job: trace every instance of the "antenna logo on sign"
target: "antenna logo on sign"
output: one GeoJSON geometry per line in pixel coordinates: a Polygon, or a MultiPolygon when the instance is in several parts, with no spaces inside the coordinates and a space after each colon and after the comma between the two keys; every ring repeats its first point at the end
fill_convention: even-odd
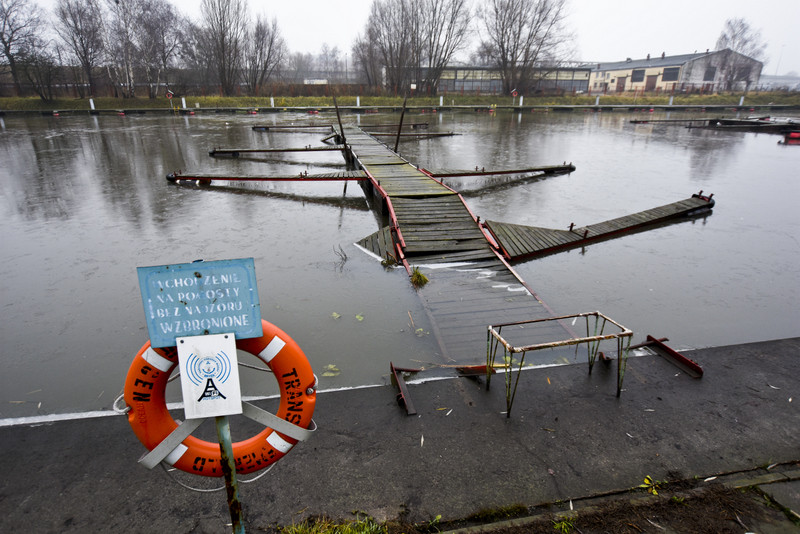
{"type": "Polygon", "coordinates": [[[188,358],[186,365],[188,377],[195,386],[201,386],[205,383],[205,389],[198,402],[205,400],[223,399],[227,398],[216,387],[215,382],[225,384],[230,377],[231,371],[231,366],[230,359],[225,352],[220,351],[212,356],[201,356],[195,353],[191,353],[188,358]]]}
{"type": "Polygon", "coordinates": [[[192,419],[242,413],[241,398],[234,334],[219,334],[217,335],[182,337],[176,338],[177,344],[185,415],[186,419],[192,419]]]}

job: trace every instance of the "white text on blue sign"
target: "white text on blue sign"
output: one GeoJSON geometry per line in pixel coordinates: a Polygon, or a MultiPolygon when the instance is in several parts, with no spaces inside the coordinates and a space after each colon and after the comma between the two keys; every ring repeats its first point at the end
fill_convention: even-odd
{"type": "Polygon", "coordinates": [[[174,346],[176,337],[224,333],[235,333],[237,338],[259,337],[262,333],[258,295],[255,278],[253,259],[229,260],[137,268],[151,343],[153,347],[174,346]]]}

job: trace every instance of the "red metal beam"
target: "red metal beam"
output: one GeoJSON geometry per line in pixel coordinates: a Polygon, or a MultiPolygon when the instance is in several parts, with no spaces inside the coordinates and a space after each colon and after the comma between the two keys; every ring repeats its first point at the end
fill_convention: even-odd
{"type": "Polygon", "coordinates": [[[648,334],[647,340],[651,349],[681,369],[694,378],[701,378],[703,374],[703,370],[701,366],[695,362],[669,347],[662,342],[648,334]]]}
{"type": "Polygon", "coordinates": [[[407,411],[407,415],[414,415],[417,413],[412,403],[408,389],[399,369],[394,366],[390,361],[391,377],[393,384],[397,386],[399,390],[397,397],[398,404],[402,403],[407,411]]]}
{"type": "Polygon", "coordinates": [[[302,175],[277,177],[261,176],[220,176],[210,175],[188,174],[171,173],[166,176],[167,180],[172,182],[184,180],[191,181],[197,181],[210,184],[213,181],[232,181],[241,182],[264,181],[274,181],[278,182],[287,181],[319,181],[323,182],[334,181],[360,181],[367,180],[368,176],[354,176],[332,177],[313,175],[302,175]]]}

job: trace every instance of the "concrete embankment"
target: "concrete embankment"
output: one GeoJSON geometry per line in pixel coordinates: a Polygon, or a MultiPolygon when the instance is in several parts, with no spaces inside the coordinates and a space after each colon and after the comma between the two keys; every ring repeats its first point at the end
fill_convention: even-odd
{"type": "MultiPolygon", "coordinates": [[[[240,489],[249,531],[296,522],[314,513],[347,519],[356,511],[382,520],[399,517],[414,522],[463,518],[481,509],[518,503],[530,505],[575,499],[635,487],[648,475],[657,481],[709,476],[800,460],[800,338],[704,349],[686,354],[706,370],[702,379],[693,379],[656,355],[630,358],[621,398],[615,396],[615,366],[598,363],[590,377],[585,363],[523,372],[510,420],[506,418],[502,376],[496,376],[487,392],[482,381],[460,378],[409,385],[418,415],[408,417],[395,400],[396,390],[388,386],[319,394],[315,416],[319,429],[309,441],[298,445],[263,478],[240,489]]],[[[0,497],[0,529],[4,532],[226,532],[230,521],[224,492],[196,493],[178,486],[160,469],[149,471],[136,464],[144,450],[122,416],[0,427],[2,486],[0,497]]],[[[800,509],[800,502],[783,504],[800,509]]]]}

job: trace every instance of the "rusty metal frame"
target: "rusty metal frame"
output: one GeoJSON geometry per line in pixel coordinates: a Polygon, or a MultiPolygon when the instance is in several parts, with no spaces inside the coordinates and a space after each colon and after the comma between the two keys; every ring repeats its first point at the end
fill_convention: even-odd
{"type": "MultiPolygon", "coordinates": [[[[503,346],[503,363],[505,367],[506,405],[506,417],[510,415],[526,353],[532,351],[583,344],[587,344],[587,352],[590,375],[598,354],[600,343],[607,340],[617,340],[617,384],[616,397],[620,396],[633,332],[624,326],[601,313],[597,311],[548,318],[489,325],[487,332],[487,369],[495,367],[495,361],[499,347],[503,346]],[[575,337],[548,342],[522,346],[514,346],[501,335],[503,327],[524,325],[571,319],[576,320],[584,317],[586,328],[586,335],[582,337],[575,337]],[[515,380],[512,376],[513,367],[512,354],[521,354],[515,380]],[[612,333],[605,333],[608,324],[620,330],[612,333]],[[594,325],[590,324],[593,317],[594,325]]],[[[487,388],[489,390],[491,375],[487,373],[487,388]]]]}

